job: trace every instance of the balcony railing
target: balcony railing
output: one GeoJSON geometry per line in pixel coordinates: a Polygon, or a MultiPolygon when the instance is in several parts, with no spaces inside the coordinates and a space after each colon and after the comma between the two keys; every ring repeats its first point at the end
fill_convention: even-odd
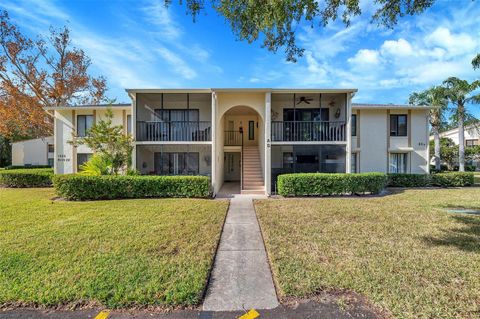
{"type": "Polygon", "coordinates": [[[243,144],[243,132],[239,131],[225,131],[224,134],[224,146],[242,146],[243,144]]]}
{"type": "Polygon", "coordinates": [[[169,122],[153,121],[137,121],[136,132],[137,141],[157,141],[161,142],[168,141],[193,141],[198,142],[211,141],[211,121],[173,121],[169,122]]]}
{"type": "Polygon", "coordinates": [[[304,141],[333,142],[346,141],[346,125],[345,121],[272,121],[271,125],[272,141],[304,141]]]}

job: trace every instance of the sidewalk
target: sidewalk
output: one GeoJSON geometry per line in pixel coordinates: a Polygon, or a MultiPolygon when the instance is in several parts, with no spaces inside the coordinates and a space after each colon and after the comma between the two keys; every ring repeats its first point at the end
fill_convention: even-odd
{"type": "Polygon", "coordinates": [[[203,307],[203,311],[234,311],[253,308],[258,309],[272,309],[279,306],[258,222],[256,216],[251,196],[238,195],[231,199],[230,205],[219,246],[203,307]]]}

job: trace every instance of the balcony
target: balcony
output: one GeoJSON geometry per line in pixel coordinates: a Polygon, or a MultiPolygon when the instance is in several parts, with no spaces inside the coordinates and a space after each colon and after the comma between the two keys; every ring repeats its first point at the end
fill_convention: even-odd
{"type": "Polygon", "coordinates": [[[172,121],[168,122],[160,121],[137,121],[136,134],[137,141],[165,142],[174,141],[208,142],[212,140],[211,131],[211,121],[172,121]]]}
{"type": "Polygon", "coordinates": [[[224,134],[224,146],[243,146],[243,132],[239,131],[225,131],[224,134]]]}
{"type": "Polygon", "coordinates": [[[346,141],[346,125],[345,121],[272,121],[271,126],[271,134],[272,142],[301,142],[305,141],[324,142],[342,142],[346,141]]]}

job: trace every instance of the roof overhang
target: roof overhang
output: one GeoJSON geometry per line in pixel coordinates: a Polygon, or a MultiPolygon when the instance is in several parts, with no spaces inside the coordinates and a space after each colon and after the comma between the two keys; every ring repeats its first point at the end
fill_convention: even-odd
{"type": "Polygon", "coordinates": [[[221,93],[262,93],[266,92],[277,93],[306,93],[304,94],[313,93],[354,93],[358,91],[357,89],[320,89],[322,88],[314,89],[290,88],[198,88],[194,89],[126,89],[127,94],[144,93],[210,93],[214,92],[221,93]]]}
{"type": "Polygon", "coordinates": [[[429,110],[436,107],[429,106],[417,105],[407,105],[385,104],[360,104],[352,103],[352,109],[357,109],[362,110],[360,109],[379,110],[387,110],[385,109],[394,110],[429,110]]]}
{"type": "Polygon", "coordinates": [[[132,105],[130,104],[117,104],[115,105],[92,105],[72,106],[48,107],[46,107],[43,109],[47,111],[66,110],[95,110],[111,108],[112,109],[126,110],[131,109],[132,105]]]}

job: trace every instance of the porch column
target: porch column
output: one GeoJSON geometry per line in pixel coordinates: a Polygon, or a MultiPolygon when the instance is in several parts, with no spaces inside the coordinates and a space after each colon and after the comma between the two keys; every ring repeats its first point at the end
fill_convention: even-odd
{"type": "Polygon", "coordinates": [[[216,157],[217,151],[216,139],[217,121],[217,100],[216,93],[212,91],[211,102],[211,182],[214,195],[219,191],[216,179],[217,175],[216,168],[217,170],[217,155],[216,157]]]}
{"type": "Polygon", "coordinates": [[[346,93],[345,103],[346,113],[346,137],[347,144],[346,145],[346,154],[345,152],[346,159],[345,164],[346,162],[346,168],[345,172],[347,173],[351,173],[351,102],[352,94],[350,93],[346,93]]]}
{"type": "Polygon", "coordinates": [[[265,173],[264,171],[265,185],[266,194],[271,195],[271,92],[265,92],[265,121],[264,125],[265,131],[265,154],[264,159],[265,161],[264,165],[265,173]]]}
{"type": "Polygon", "coordinates": [[[131,127],[132,131],[131,133],[133,137],[134,143],[134,145],[132,153],[132,165],[133,169],[137,170],[136,161],[137,148],[136,133],[136,125],[137,121],[136,117],[137,115],[136,92],[134,96],[130,95],[132,99],[131,122],[132,120],[131,127]]]}

